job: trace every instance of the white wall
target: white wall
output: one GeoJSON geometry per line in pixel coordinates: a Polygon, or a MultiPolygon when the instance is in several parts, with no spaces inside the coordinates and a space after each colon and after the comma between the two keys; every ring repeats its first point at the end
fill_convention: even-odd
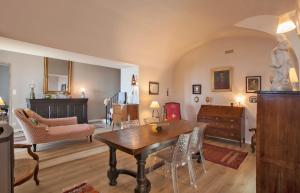
{"type": "Polygon", "coordinates": [[[132,75],[134,75],[136,79],[137,83],[140,81],[139,80],[139,71],[138,67],[129,67],[125,68],[122,68],[121,71],[121,77],[120,81],[121,87],[121,92],[127,92],[128,99],[128,103],[137,104],[139,104],[139,85],[137,84],[137,86],[132,86],[131,83],[132,79],[132,75]]]}
{"type": "Polygon", "coordinates": [[[9,66],[5,65],[1,65],[0,63],[0,95],[4,101],[8,106],[9,102],[9,77],[10,75],[9,66]]]}
{"type": "Polygon", "coordinates": [[[230,105],[231,102],[235,102],[235,97],[240,94],[246,97],[245,103],[243,105],[246,109],[246,141],[249,142],[251,137],[248,129],[256,126],[256,104],[250,103],[248,101],[248,96],[253,96],[256,94],[245,94],[245,76],[262,76],[262,90],[268,90],[269,86],[269,77],[271,60],[270,55],[271,51],[276,45],[276,41],[272,39],[253,37],[231,37],[233,38],[218,39],[207,43],[197,48],[184,56],[176,66],[174,72],[173,80],[174,84],[173,90],[174,96],[174,100],[181,102],[183,118],[195,121],[201,104],[205,104],[205,97],[209,96],[213,98],[213,104],[222,105],[230,105]],[[232,92],[211,92],[211,74],[210,69],[216,67],[222,67],[225,66],[233,66],[233,88],[232,92]],[[192,95],[192,84],[202,84],[202,95],[199,95],[200,99],[200,103],[195,103],[193,100],[196,95],[192,95]],[[224,54],[224,50],[234,49],[234,54],[224,54]]]}

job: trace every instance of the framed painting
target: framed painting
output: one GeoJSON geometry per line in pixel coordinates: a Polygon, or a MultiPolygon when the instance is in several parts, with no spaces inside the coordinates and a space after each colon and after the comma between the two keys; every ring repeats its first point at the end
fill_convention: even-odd
{"type": "Polygon", "coordinates": [[[149,95],[158,95],[159,93],[159,83],[157,82],[150,81],[149,84],[149,95]]]}
{"type": "Polygon", "coordinates": [[[231,67],[223,67],[221,68],[215,68],[211,70],[212,82],[212,91],[217,92],[221,92],[232,91],[232,71],[233,71],[231,67]]]}
{"type": "Polygon", "coordinates": [[[259,91],[261,91],[261,76],[247,76],[246,79],[246,93],[255,93],[259,91]]]}
{"type": "Polygon", "coordinates": [[[201,85],[199,84],[195,84],[193,85],[192,86],[192,93],[195,94],[201,94],[201,85]]]}

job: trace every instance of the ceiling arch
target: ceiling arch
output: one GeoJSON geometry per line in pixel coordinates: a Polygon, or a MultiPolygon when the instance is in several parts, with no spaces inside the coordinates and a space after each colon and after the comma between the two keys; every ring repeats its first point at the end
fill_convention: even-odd
{"type": "Polygon", "coordinates": [[[253,0],[249,1],[241,0],[228,0],[224,1],[214,0],[121,0],[92,0],[88,1],[72,0],[64,0],[40,1],[36,0],[18,1],[14,0],[8,1],[2,1],[0,8],[0,36],[69,51],[141,65],[145,65],[157,68],[167,67],[175,63],[182,55],[196,46],[206,41],[225,29],[234,28],[234,24],[248,17],[265,14],[272,15],[278,15],[296,7],[296,0],[253,0]]]}

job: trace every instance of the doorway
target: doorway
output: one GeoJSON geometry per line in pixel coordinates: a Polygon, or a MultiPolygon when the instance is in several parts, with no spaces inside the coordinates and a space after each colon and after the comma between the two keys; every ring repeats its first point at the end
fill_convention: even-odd
{"type": "Polygon", "coordinates": [[[10,83],[10,69],[8,64],[0,64],[0,125],[3,124],[9,124],[9,111],[10,97],[9,93],[10,83]]]}

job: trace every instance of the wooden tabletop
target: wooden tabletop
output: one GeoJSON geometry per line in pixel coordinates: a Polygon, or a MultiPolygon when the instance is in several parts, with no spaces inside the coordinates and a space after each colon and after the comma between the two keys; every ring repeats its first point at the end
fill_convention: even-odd
{"type": "Polygon", "coordinates": [[[194,127],[199,126],[206,126],[205,123],[193,122],[182,120],[176,120],[178,121],[173,121],[162,123],[162,131],[158,133],[154,132],[151,125],[145,125],[137,127],[127,129],[108,132],[95,135],[94,138],[100,141],[123,151],[130,154],[135,155],[139,154],[144,151],[157,148],[163,144],[169,143],[177,139],[181,134],[188,133],[192,131],[194,127]]]}

